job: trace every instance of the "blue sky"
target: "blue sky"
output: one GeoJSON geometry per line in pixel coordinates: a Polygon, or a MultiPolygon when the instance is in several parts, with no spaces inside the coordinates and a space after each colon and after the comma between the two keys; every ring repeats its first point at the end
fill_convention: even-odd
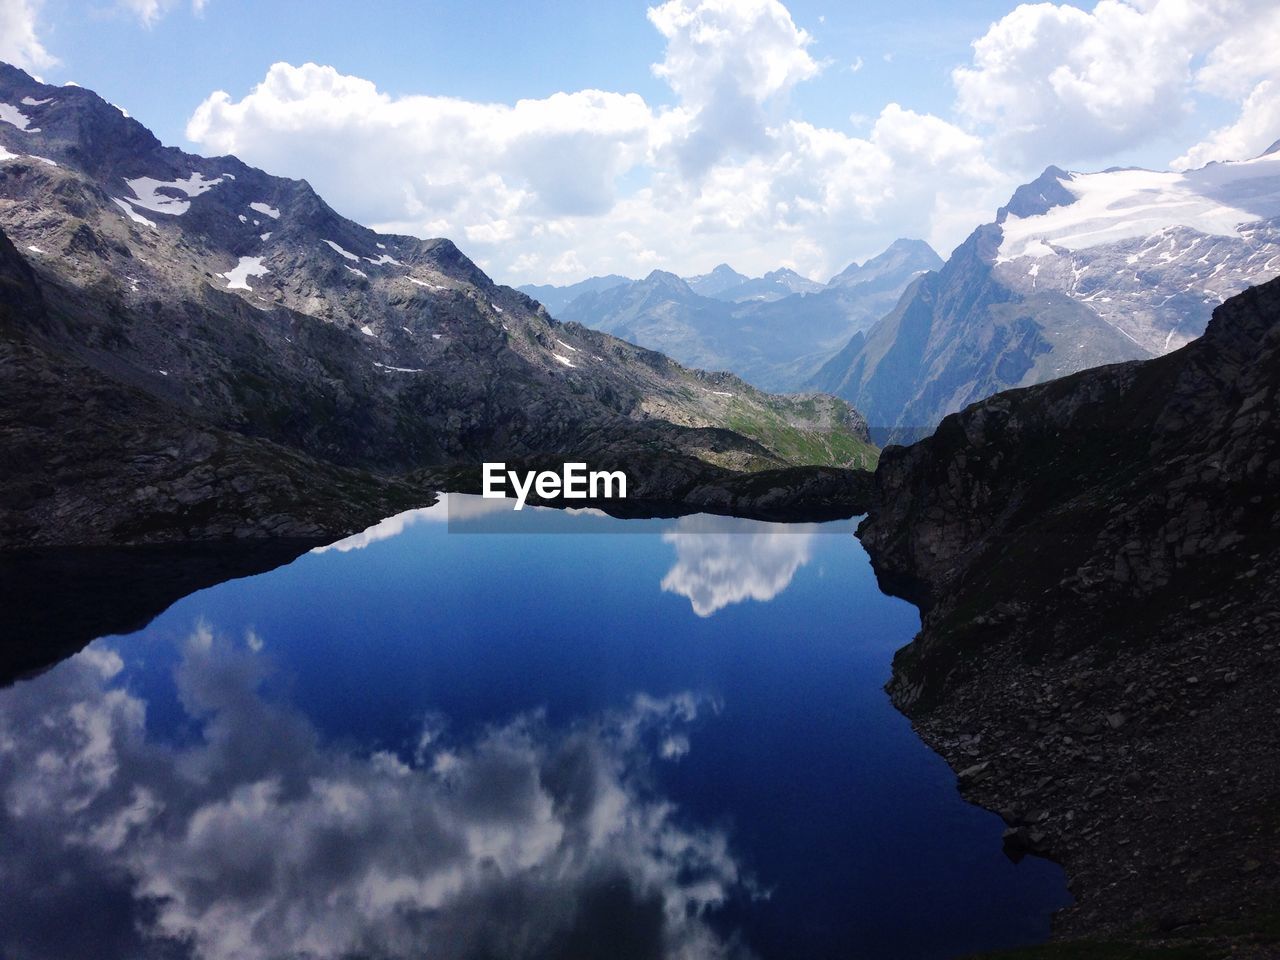
{"type": "Polygon", "coordinates": [[[1280,11],[1263,0],[1106,0],[1096,6],[997,3],[835,4],[812,0],[693,0],[604,4],[247,2],[243,0],[0,0],[0,55],[56,83],[76,81],[122,106],[168,142],[201,153],[232,152],[275,173],[308,178],[343,213],[378,227],[423,235],[449,235],[501,280],[568,282],[592,273],[700,272],[723,260],[751,273],[786,264],[821,279],[903,235],[924,237],[945,253],[1048,162],[1080,170],[1132,164],[1157,167],[1250,155],[1280,135],[1280,11]]]}
{"type": "MultiPolygon", "coordinates": [[[[42,10],[47,47],[63,62],[41,73],[50,82],[76,81],[129,108],[168,143],[184,144],[183,129],[192,110],[215,88],[241,94],[260,80],[271,63],[316,61],[375,81],[391,94],[429,93],[478,100],[508,101],[586,88],[637,92],[654,104],[672,101],[671,89],[651,74],[649,66],[662,58],[663,40],[645,18],[649,3],[558,2],[553,4],[435,2],[426,4],[392,0],[366,4],[357,16],[349,2],[210,0],[198,15],[178,6],[146,27],[131,10],[98,0],[48,0],[42,10]]],[[[913,5],[908,16],[889,4],[809,2],[787,4],[796,23],[814,35],[813,55],[836,66],[793,94],[796,107],[817,124],[840,125],[853,113],[875,116],[887,97],[926,112],[945,112],[954,96],[947,81],[951,67],[968,59],[969,43],[1011,8],[1009,2],[930,2],[913,5]],[[861,57],[865,67],[856,75],[846,68],[861,57]]]]}

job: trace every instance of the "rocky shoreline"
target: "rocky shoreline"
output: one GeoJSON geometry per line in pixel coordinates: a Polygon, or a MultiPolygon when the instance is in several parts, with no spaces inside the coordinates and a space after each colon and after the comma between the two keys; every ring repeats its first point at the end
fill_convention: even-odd
{"type": "Polygon", "coordinates": [[[956,770],[963,795],[1005,817],[1009,853],[1046,855],[1065,865],[1076,902],[1056,918],[1056,937],[1202,950],[1189,956],[1264,956],[1280,953],[1280,526],[1275,489],[1280,469],[1280,280],[1230,299],[1216,312],[1205,337],[1159,360],[1117,365],[994,397],[946,419],[933,436],[909,448],[891,447],[882,456],[871,515],[858,531],[884,588],[920,606],[922,633],[896,656],[889,693],[921,735],[956,770]]]}

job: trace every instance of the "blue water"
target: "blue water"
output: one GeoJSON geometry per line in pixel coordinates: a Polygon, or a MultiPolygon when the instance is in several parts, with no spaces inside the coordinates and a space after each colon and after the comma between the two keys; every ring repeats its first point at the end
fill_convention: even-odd
{"type": "Polygon", "coordinates": [[[942,958],[1044,940],[1052,910],[1068,902],[1061,870],[1033,857],[1014,865],[1002,855],[1000,819],[960,800],[949,768],[923,745],[882,693],[892,656],[919,628],[915,608],[881,594],[850,523],[795,527],[697,517],[676,521],[627,521],[530,510],[502,520],[513,533],[471,533],[436,509],[263,575],[223,584],[182,599],[137,635],[106,638],[43,676],[0,693],[0,789],[10,800],[0,831],[0,880],[23,893],[0,906],[0,955],[250,957],[309,952],[318,956],[942,958]],[[87,918],[83,944],[51,915],[67,908],[87,918]],[[65,872],[61,885],[42,880],[57,863],[65,872]]]}

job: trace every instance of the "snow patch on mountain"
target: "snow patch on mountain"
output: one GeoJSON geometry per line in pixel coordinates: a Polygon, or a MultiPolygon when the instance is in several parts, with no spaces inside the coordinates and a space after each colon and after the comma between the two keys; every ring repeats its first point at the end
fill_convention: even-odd
{"type": "Polygon", "coordinates": [[[1031,217],[1008,216],[1002,225],[1003,235],[997,263],[1025,256],[1047,256],[1055,253],[1054,246],[1073,251],[1149,235],[1177,225],[1211,236],[1239,236],[1239,226],[1280,215],[1280,155],[1269,155],[1247,161],[1213,164],[1187,172],[1160,172],[1144,170],[1119,170],[1090,174],[1073,174],[1061,184],[1076,200],[1031,217]]]}
{"type": "Polygon", "coordinates": [[[120,198],[112,198],[112,202],[116,204],[125,214],[131,221],[147,226],[153,229],[157,228],[156,223],[136,212],[131,203],[124,199],[120,198]]]}
{"type": "Polygon", "coordinates": [[[250,277],[267,275],[270,271],[264,267],[262,257],[240,257],[236,266],[231,270],[218,275],[228,280],[227,289],[252,291],[251,286],[247,283],[250,277]]]}
{"type": "Polygon", "coordinates": [[[354,262],[358,262],[362,258],[346,250],[342,246],[331,240],[325,239],[323,242],[331,248],[335,252],[346,259],[354,262]]]}
{"type": "Polygon", "coordinates": [[[150,211],[177,216],[185,214],[190,209],[190,198],[197,197],[223,182],[222,177],[206,180],[200,172],[194,172],[185,180],[162,181],[148,176],[125,180],[135,196],[129,202],[150,211]],[[187,199],[166,194],[162,190],[184,193],[187,199]]]}
{"type": "Polygon", "coordinates": [[[253,202],[248,205],[251,210],[275,219],[279,219],[280,215],[280,210],[269,205],[264,202],[253,202]]]}
{"type": "Polygon", "coordinates": [[[30,128],[30,119],[16,107],[0,101],[0,121],[11,125],[22,131],[32,133],[40,132],[39,128],[30,128]]]}

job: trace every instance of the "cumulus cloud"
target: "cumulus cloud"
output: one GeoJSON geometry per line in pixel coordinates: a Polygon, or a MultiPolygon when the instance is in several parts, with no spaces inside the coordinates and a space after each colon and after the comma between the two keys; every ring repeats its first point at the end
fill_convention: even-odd
{"type": "Polygon", "coordinates": [[[636,699],[628,708],[555,730],[539,714],[521,716],[466,739],[450,739],[436,720],[408,755],[327,745],[304,717],[258,693],[267,668],[261,655],[222,640],[202,626],[188,639],[177,675],[178,700],[197,734],[176,744],[156,741],[146,725],[147,702],[119,682],[122,660],[102,645],[91,648],[39,678],[10,689],[0,703],[0,950],[7,957],[193,956],[221,960],[283,956],[590,957],[623,943],[645,956],[693,958],[740,955],[706,922],[709,912],[747,888],[722,833],[688,827],[652,785],[651,764],[685,756],[688,726],[708,704],[693,695],[636,699]]]}
{"type": "Polygon", "coordinates": [[[370,82],[321,65],[276,63],[246,98],[234,103],[226,92],[215,92],[200,105],[188,123],[187,137],[216,151],[240,154],[279,172],[322,177],[328,199],[376,221],[409,216],[442,222],[482,243],[512,240],[516,215],[582,214],[606,211],[613,204],[615,179],[645,156],[652,113],[639,96],[589,90],[503,105],[427,96],[389,97],[370,82]]]}
{"type": "Polygon", "coordinates": [[[649,10],[649,19],[665,41],[665,54],[653,70],[671,86],[675,104],[654,106],[635,94],[588,90],[502,104],[421,95],[392,97],[370,81],[315,64],[274,64],[259,84],[238,100],[222,90],[209,96],[191,116],[186,135],[208,151],[234,153],[269,170],[309,179],[340,211],[379,228],[429,236],[450,235],[501,280],[511,282],[579,279],[585,274],[615,272],[642,275],[657,266],[688,273],[728,259],[758,273],[782,265],[823,277],[903,235],[921,235],[946,249],[1005,198],[1011,183],[984,159],[981,141],[939,118],[889,105],[866,137],[816,127],[788,115],[787,93],[821,69],[808,51],[812,38],[777,0],[672,0],[649,10]]]}
{"type": "Polygon", "coordinates": [[[38,35],[38,16],[41,4],[39,0],[0,0],[0,61],[8,62],[28,71],[38,71],[55,65],[58,61],[44,46],[38,35]]]}
{"type": "Polygon", "coordinates": [[[1186,93],[1197,28],[1203,29],[1213,13],[1203,4],[1198,17],[1189,5],[1161,0],[1145,8],[1114,0],[1103,0],[1090,12],[1065,4],[1023,4],[991,26],[974,44],[973,64],[954,71],[959,110],[974,120],[1000,126],[999,141],[1033,158],[1100,155],[1147,138],[1188,108],[1186,93]]]}
{"type": "Polygon", "coordinates": [[[1175,169],[1200,166],[1210,161],[1240,159],[1256,156],[1280,139],[1280,7],[1257,12],[1239,24],[1239,28],[1210,51],[1195,78],[1198,89],[1217,96],[1241,98],[1239,115],[1234,122],[1216,129],[1173,162],[1175,169]]]}
{"type": "Polygon", "coordinates": [[[666,80],[680,99],[679,116],[684,127],[675,138],[674,148],[685,172],[700,174],[718,159],[738,151],[761,152],[769,149],[767,105],[802,81],[815,76],[820,68],[806,50],[813,38],[795,24],[787,8],[777,0],[670,0],[648,11],[648,18],[667,42],[664,60],[653,67],[654,74],[666,80]]]}
{"type": "Polygon", "coordinates": [[[662,589],[688,598],[695,613],[701,617],[708,617],[724,607],[750,599],[766,603],[787,588],[799,568],[809,562],[816,529],[813,525],[797,525],[742,522],[730,530],[722,518],[694,516],[681,519],[673,530],[663,534],[663,541],[675,545],[677,560],[661,582],[662,589]]]}
{"type": "Polygon", "coordinates": [[[1204,140],[1191,147],[1187,152],[1173,161],[1172,168],[1180,170],[1200,167],[1209,162],[1249,158],[1259,154],[1280,140],[1280,80],[1264,80],[1258,84],[1244,100],[1240,115],[1233,123],[1215,130],[1204,140]]]}
{"type": "MultiPolygon", "coordinates": [[[[953,71],[959,112],[990,133],[993,145],[1005,157],[1036,165],[1110,156],[1170,132],[1194,112],[1196,92],[1242,97],[1263,77],[1276,76],[1278,13],[1267,0],[1215,0],[1203,3],[1168,0],[1102,0],[1089,11],[1067,4],[1022,4],[995,23],[973,45],[973,62],[953,71]]],[[[1232,140],[1224,133],[1219,139],[1224,145],[1232,140]]]]}

